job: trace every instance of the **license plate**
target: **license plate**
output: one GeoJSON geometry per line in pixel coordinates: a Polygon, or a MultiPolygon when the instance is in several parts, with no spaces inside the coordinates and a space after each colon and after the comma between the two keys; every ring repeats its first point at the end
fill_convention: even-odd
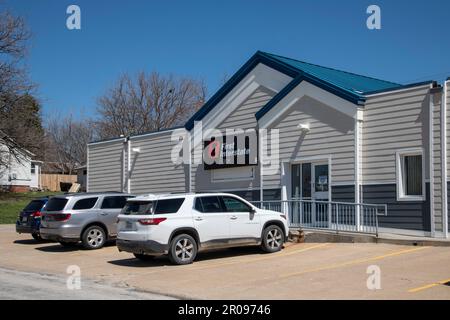
{"type": "Polygon", "coordinates": [[[126,221],[125,224],[125,229],[128,230],[133,230],[134,228],[134,223],[129,221],[126,221]]]}
{"type": "Polygon", "coordinates": [[[28,221],[28,217],[27,216],[23,216],[22,219],[22,223],[26,223],[28,221]]]}

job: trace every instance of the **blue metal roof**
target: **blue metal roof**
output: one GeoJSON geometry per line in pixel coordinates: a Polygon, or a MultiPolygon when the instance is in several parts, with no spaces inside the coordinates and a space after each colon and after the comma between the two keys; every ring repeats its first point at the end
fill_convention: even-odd
{"type": "Polygon", "coordinates": [[[383,90],[394,89],[402,86],[403,85],[391,82],[348,72],[326,67],[313,64],[285,57],[265,52],[261,52],[261,54],[293,67],[301,72],[315,77],[323,81],[334,85],[342,89],[358,95],[363,96],[365,92],[370,92],[383,90]]]}
{"type": "Polygon", "coordinates": [[[404,85],[352,73],[305,62],[261,51],[257,51],[230,79],[227,83],[208,100],[203,107],[198,110],[185,124],[186,129],[191,130],[194,126],[194,122],[201,120],[259,63],[264,64],[293,78],[294,79],[260,110],[254,115],[258,120],[273,107],[297,85],[303,81],[307,81],[321,88],[357,105],[363,105],[366,100],[366,95],[374,93],[399,89],[405,87],[404,85]]]}

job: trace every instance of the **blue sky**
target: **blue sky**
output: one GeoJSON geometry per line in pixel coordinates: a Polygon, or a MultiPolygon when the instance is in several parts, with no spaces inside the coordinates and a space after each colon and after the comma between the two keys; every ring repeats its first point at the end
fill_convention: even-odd
{"type": "Polygon", "coordinates": [[[62,114],[73,113],[77,116],[92,116],[95,112],[96,98],[112,85],[122,72],[136,72],[141,69],[202,79],[207,83],[209,96],[216,91],[225,75],[231,76],[255,51],[262,50],[306,61],[401,83],[408,83],[434,79],[441,80],[450,76],[450,22],[447,17],[450,10],[450,0],[409,1],[401,0],[382,1],[348,0],[344,1],[232,0],[173,0],[169,1],[143,0],[114,1],[86,0],[3,0],[0,5],[25,18],[33,34],[27,62],[32,78],[39,85],[38,92],[44,108],[44,114],[62,114]],[[66,10],[69,4],[80,5],[82,17],[82,30],[69,31],[66,27],[66,10]],[[382,29],[374,31],[366,29],[366,9],[371,3],[381,6],[382,29]]]}

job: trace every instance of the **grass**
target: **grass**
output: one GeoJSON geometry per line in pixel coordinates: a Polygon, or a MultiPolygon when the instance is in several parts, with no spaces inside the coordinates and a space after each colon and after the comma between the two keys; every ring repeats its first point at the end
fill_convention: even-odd
{"type": "Polygon", "coordinates": [[[38,192],[16,193],[0,193],[0,224],[15,224],[18,215],[21,210],[33,199],[50,195],[54,195],[59,193],[55,192],[38,192]]]}

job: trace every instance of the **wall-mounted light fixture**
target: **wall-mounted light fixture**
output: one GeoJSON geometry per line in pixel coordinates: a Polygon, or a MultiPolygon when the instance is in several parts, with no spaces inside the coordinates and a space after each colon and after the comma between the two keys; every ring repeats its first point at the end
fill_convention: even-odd
{"type": "Polygon", "coordinates": [[[132,148],[132,152],[135,153],[140,153],[141,152],[140,148],[139,148],[135,147],[137,148],[132,148]]]}
{"type": "Polygon", "coordinates": [[[302,131],[304,132],[308,132],[310,131],[310,127],[309,123],[301,123],[296,127],[298,128],[302,131]]]}

